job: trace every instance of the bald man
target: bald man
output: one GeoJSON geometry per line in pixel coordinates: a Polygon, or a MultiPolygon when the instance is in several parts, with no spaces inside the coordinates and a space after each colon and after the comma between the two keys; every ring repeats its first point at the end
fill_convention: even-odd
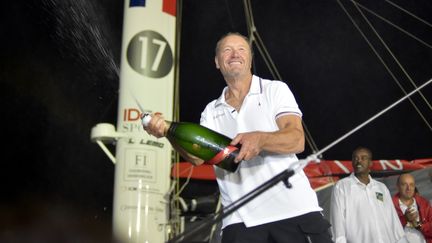
{"type": "Polygon", "coordinates": [[[416,186],[414,177],[411,174],[407,173],[400,175],[397,181],[397,185],[398,193],[393,196],[393,202],[400,220],[404,228],[407,238],[410,243],[432,243],[432,209],[427,199],[424,198],[419,195],[416,190],[416,186]]]}

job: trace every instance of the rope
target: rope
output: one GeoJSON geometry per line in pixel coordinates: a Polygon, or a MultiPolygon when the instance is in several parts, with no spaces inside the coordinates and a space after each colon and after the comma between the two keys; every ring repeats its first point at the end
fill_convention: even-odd
{"type": "Polygon", "coordinates": [[[380,116],[400,103],[429,84],[432,83],[432,79],[429,80],[400,99],[395,102],[386,108],[376,114],[350,131],[345,134],[319,151],[315,154],[310,156],[312,158],[318,157],[318,156],[326,151],[346,138],[352,134],[368,124],[380,116]]]}
{"type": "MultiPolygon", "coordinates": [[[[374,53],[381,62],[393,79],[406,96],[407,93],[393,73],[387,65],[374,47],[354,20],[353,18],[339,0],[337,0],[338,3],[351,21],[356,28],[362,36],[374,53]]],[[[413,99],[409,99],[411,103],[417,112],[432,132],[432,128],[431,126],[418,108],[412,100],[413,99]]]]}
{"type": "Polygon", "coordinates": [[[387,2],[397,8],[411,16],[421,22],[429,26],[430,27],[432,27],[432,24],[431,24],[428,22],[422,19],[414,14],[413,14],[405,9],[394,3],[388,0],[384,0],[387,2]]]}
{"type": "Polygon", "coordinates": [[[416,40],[422,44],[429,48],[432,48],[432,45],[429,44],[417,37],[401,27],[395,24],[389,20],[385,18],[373,11],[361,4],[354,0],[351,1],[353,1],[360,7],[388,24],[397,29],[408,36],[416,40]]]}
{"type": "MultiPolygon", "coordinates": [[[[279,80],[283,80],[278,70],[266,48],[264,43],[260,36],[254,23],[253,13],[251,5],[250,0],[243,0],[247,26],[248,30],[248,35],[251,47],[255,42],[255,45],[261,55],[273,78],[279,80]]],[[[313,152],[318,151],[318,148],[310,132],[307,127],[303,119],[302,122],[305,134],[305,139],[307,143],[313,152]]]]}
{"type": "MultiPolygon", "coordinates": [[[[351,0],[357,9],[368,24],[374,32],[386,49],[391,55],[400,68],[408,79],[409,79],[411,83],[415,88],[417,87],[416,85],[410,76],[406,71],[405,69],[399,61],[395,56],[381,36],[380,36],[376,30],[367,18],[363,13],[358,7],[358,4],[353,0],[351,0]]],[[[428,106],[430,110],[432,110],[432,106],[431,105],[421,92],[419,92],[419,93],[425,102],[428,106]]]]}

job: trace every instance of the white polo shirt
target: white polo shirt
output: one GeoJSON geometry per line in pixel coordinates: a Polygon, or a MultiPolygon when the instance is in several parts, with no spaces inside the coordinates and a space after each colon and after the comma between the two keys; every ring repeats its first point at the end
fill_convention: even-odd
{"type": "MultiPolygon", "coordinates": [[[[239,133],[258,131],[272,132],[279,129],[276,123],[276,119],[281,116],[288,115],[303,116],[292,93],[285,83],[278,81],[272,81],[253,76],[250,89],[244,100],[239,112],[225,102],[226,86],[221,96],[207,105],[201,116],[200,124],[232,138],[239,133]]],[[[232,223],[244,222],[247,227],[258,225],[301,215],[306,213],[323,210],[319,207],[316,194],[311,187],[308,180],[303,171],[289,178],[293,188],[288,189],[283,183],[279,183],[271,188],[224,219],[223,228],[232,223]]],[[[242,161],[234,174],[214,166],[223,206],[227,206],[289,167],[294,162],[298,160],[295,154],[276,154],[263,151],[260,155],[248,161],[242,161]]]]}

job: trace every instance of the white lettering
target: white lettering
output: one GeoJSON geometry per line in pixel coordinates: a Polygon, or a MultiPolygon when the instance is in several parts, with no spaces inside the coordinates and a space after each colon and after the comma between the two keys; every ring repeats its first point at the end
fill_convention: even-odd
{"type": "Polygon", "coordinates": [[[338,160],[334,160],[334,162],[341,170],[347,174],[351,173],[349,172],[351,171],[338,160]]]}
{"type": "Polygon", "coordinates": [[[387,170],[387,165],[390,169],[395,170],[402,170],[403,168],[403,166],[400,160],[395,160],[396,165],[392,164],[390,161],[386,160],[379,160],[380,163],[383,170],[387,170]]]}

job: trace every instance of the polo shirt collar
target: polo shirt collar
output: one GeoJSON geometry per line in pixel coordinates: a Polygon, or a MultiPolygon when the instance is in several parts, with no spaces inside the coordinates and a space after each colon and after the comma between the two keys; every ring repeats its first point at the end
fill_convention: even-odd
{"type": "MultiPolygon", "coordinates": [[[[250,89],[247,95],[247,96],[252,95],[261,94],[263,89],[262,85],[262,81],[260,77],[253,75],[250,89]]],[[[217,107],[220,105],[227,104],[225,100],[225,92],[227,91],[228,87],[229,86],[225,86],[220,97],[216,100],[215,107],[217,107]]]]}
{"type": "Polygon", "coordinates": [[[260,77],[253,75],[252,80],[251,86],[249,91],[248,95],[261,94],[262,92],[262,81],[260,77]]]}
{"type": "Polygon", "coordinates": [[[359,180],[355,175],[354,173],[351,173],[350,177],[354,180],[355,183],[361,185],[366,186],[370,186],[374,184],[374,182],[373,178],[369,175],[368,174],[369,179],[369,183],[366,185],[359,180]]]}

